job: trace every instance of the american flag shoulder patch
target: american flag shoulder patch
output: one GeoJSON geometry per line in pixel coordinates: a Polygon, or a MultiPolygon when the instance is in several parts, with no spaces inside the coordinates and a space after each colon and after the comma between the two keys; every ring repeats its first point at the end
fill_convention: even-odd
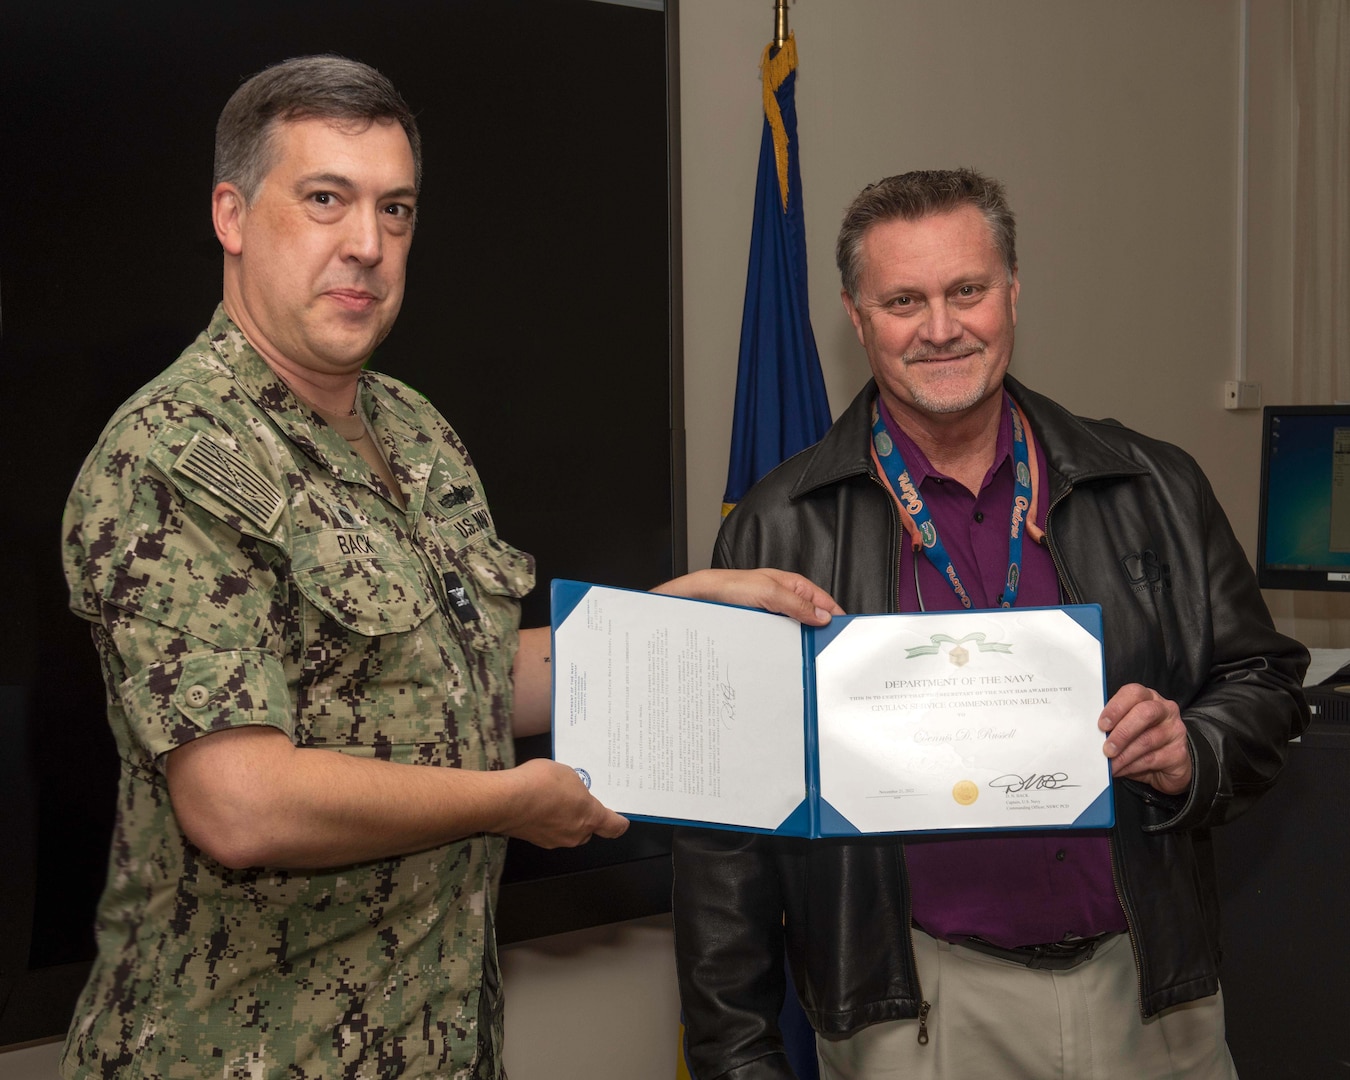
{"type": "Polygon", "coordinates": [[[198,432],[173,462],[173,471],[201,485],[267,532],[271,531],[278,521],[284,506],[282,492],[243,456],[208,435],[198,432]]]}

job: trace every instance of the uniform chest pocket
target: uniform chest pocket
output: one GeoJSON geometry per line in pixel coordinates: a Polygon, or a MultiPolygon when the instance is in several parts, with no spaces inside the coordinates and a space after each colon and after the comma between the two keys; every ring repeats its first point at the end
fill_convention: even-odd
{"type": "Polygon", "coordinates": [[[465,676],[459,651],[449,647],[432,578],[422,559],[393,539],[356,530],[323,530],[292,543],[292,577],[300,596],[299,631],[302,654],[295,687],[297,743],[407,763],[442,765],[458,761],[453,700],[463,691],[465,676]]]}
{"type": "Polygon", "coordinates": [[[310,604],[348,630],[367,637],[407,632],[419,625],[437,610],[436,600],[425,584],[417,558],[380,534],[357,530],[324,530],[295,537],[292,548],[292,575],[297,587],[310,604]]]}
{"type": "Polygon", "coordinates": [[[457,606],[455,596],[451,594],[451,605],[463,630],[473,638],[478,646],[495,645],[515,636],[519,625],[519,600],[534,587],[534,564],[530,556],[490,535],[450,555],[445,578],[448,592],[452,594],[457,585],[463,589],[464,604],[457,606]]]}

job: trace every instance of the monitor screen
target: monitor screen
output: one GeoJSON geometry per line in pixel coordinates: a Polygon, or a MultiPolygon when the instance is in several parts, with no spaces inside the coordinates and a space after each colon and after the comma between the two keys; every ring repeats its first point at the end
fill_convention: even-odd
{"type": "Polygon", "coordinates": [[[1258,530],[1258,579],[1263,588],[1350,591],[1350,405],[1326,406],[1267,406],[1263,411],[1262,470],[1258,530]]]}

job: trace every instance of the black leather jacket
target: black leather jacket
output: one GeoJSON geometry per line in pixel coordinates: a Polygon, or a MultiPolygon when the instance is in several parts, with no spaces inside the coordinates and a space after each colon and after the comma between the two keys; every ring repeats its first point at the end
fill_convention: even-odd
{"type": "MultiPolygon", "coordinates": [[[[1116,784],[1116,825],[1110,833],[1115,882],[1127,918],[1138,971],[1141,1015],[1217,992],[1219,955],[1218,908],[1209,828],[1234,818],[1275,782],[1290,739],[1307,725],[1300,685],[1308,652],[1275,631],[1247,560],[1198,465],[1182,451],[1109,422],[1082,420],[1009,378],[1005,386],[1023,408],[1045,454],[1048,476],[1047,540],[1067,601],[1102,605],[1108,694],[1128,682],[1141,683],[1178,702],[1189,736],[1194,778],[1188,794],[1172,797],[1130,780],[1116,784]]],[[[776,1022],[784,987],[783,942],[806,1015],[819,1033],[844,1036],[874,1022],[916,1017],[922,997],[912,950],[904,837],[801,840],[718,830],[681,830],[676,834],[674,904],[677,960],[691,1063],[698,1080],[791,1078],[776,1022]]],[[[802,573],[830,591],[853,614],[896,610],[901,527],[893,501],[877,477],[868,451],[874,386],[869,384],[819,444],[793,457],[756,485],[722,526],[713,564],[736,567],[776,566],[802,573]]]]}

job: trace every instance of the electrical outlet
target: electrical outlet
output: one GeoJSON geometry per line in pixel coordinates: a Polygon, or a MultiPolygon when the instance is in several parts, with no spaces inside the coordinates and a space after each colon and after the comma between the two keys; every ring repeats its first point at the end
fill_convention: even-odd
{"type": "Polygon", "coordinates": [[[1261,391],[1259,382],[1230,380],[1224,383],[1224,408],[1228,410],[1249,410],[1261,408],[1261,391]]]}

